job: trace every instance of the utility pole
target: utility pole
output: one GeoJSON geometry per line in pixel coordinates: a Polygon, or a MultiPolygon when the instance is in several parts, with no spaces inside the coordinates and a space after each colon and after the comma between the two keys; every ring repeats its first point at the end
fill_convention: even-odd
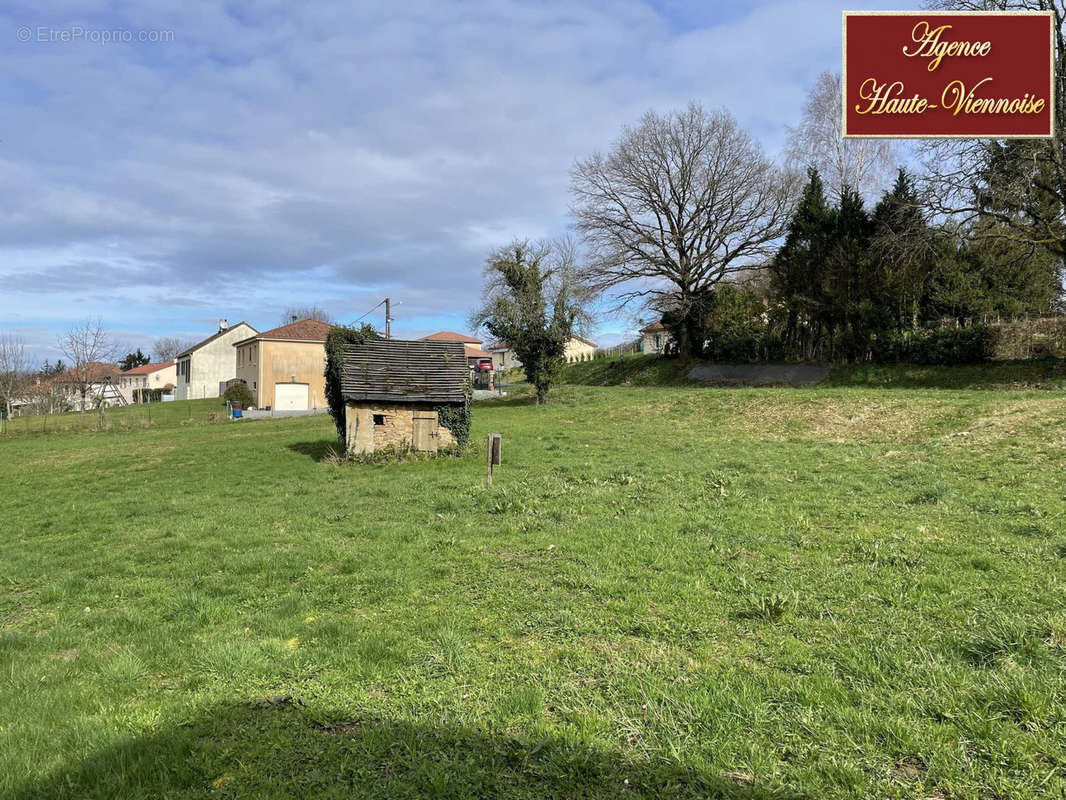
{"type": "Polygon", "coordinates": [[[385,339],[391,339],[391,298],[385,297],[385,339]]]}

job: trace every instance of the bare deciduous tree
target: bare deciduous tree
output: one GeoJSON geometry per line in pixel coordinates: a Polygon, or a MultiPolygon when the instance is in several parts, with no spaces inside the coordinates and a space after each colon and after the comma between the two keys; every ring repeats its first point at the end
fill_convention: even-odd
{"type": "MultiPolygon", "coordinates": [[[[590,260],[584,272],[594,290],[615,289],[619,307],[639,298],[659,308],[669,305],[678,320],[696,319],[700,296],[728,275],[750,268],[769,255],[786,228],[799,190],[798,174],[776,167],[726,111],[707,111],[693,103],[686,110],[666,115],[648,112],[636,128],[626,128],[610,152],[576,162],[572,172],[573,213],[590,249],[590,260]]],[[[687,322],[674,331],[682,355],[686,357],[703,343],[692,340],[687,322]]]]}
{"type": "Polygon", "coordinates": [[[110,363],[116,358],[116,348],[100,320],[90,320],[71,328],[58,339],[58,347],[72,365],[68,371],[69,381],[75,388],[81,400],[80,410],[85,410],[88,404],[87,399],[93,385],[100,381],[105,365],[114,369],[110,363]]]}
{"type": "Polygon", "coordinates": [[[1031,10],[1052,11],[1054,15],[1054,136],[1050,139],[1013,140],[1000,142],[983,140],[936,140],[923,144],[920,151],[925,171],[922,183],[925,199],[934,211],[967,223],[981,217],[999,224],[970,228],[976,235],[1010,240],[1033,247],[1045,247],[1060,258],[1066,257],[1066,84],[1066,36],[1062,27],[1066,19],[1066,2],[1062,0],[935,0],[933,7],[960,10],[1031,10]]]}
{"type": "Polygon", "coordinates": [[[166,336],[156,340],[153,347],[153,355],[157,361],[170,361],[175,359],[177,355],[183,352],[195,343],[191,340],[173,336],[166,336]]]}
{"type": "Polygon", "coordinates": [[[0,396],[5,402],[7,418],[11,416],[12,404],[15,395],[19,390],[25,380],[26,364],[25,344],[22,338],[13,333],[0,334],[0,396]]]}
{"type": "Polygon", "coordinates": [[[333,321],[328,311],[317,305],[311,305],[307,306],[291,306],[286,309],[282,318],[282,324],[288,324],[298,320],[308,319],[308,318],[328,323],[332,323],[333,321]]]}
{"type": "Polygon", "coordinates": [[[865,198],[870,199],[884,189],[894,173],[895,145],[890,139],[843,139],[842,116],[841,75],[827,70],[819,75],[810,93],[799,125],[788,129],[786,155],[790,166],[799,169],[813,167],[817,169],[829,194],[839,199],[845,186],[852,188],[865,198]]]}

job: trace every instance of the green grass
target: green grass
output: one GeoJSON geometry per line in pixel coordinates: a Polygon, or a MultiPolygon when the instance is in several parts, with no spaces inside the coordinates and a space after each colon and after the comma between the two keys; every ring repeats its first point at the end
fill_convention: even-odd
{"type": "Polygon", "coordinates": [[[16,417],[4,423],[0,439],[6,436],[34,436],[58,433],[120,431],[138,430],[153,427],[165,428],[225,421],[226,402],[219,398],[160,403],[138,404],[80,412],[16,417]]]}
{"type": "Polygon", "coordinates": [[[1063,796],[1066,779],[1066,396],[1045,392],[569,387],[553,392],[554,404],[537,409],[520,396],[475,406],[472,442],[501,431],[504,461],[491,492],[484,489],[484,454],[387,464],[330,464],[331,421],[326,417],[0,439],[3,534],[0,541],[0,792],[4,798],[459,797],[1026,798],[1063,796]]]}
{"type": "Polygon", "coordinates": [[[603,386],[633,385],[638,386],[671,386],[692,385],[686,378],[689,368],[682,369],[677,358],[666,358],[653,355],[632,354],[613,358],[603,358],[569,364],[564,368],[563,379],[566,383],[578,385],[603,386]]]}
{"type": "Polygon", "coordinates": [[[834,367],[822,386],[861,386],[883,388],[1007,389],[1015,390],[1034,389],[1066,390],[1066,362],[1055,359],[993,362],[982,364],[945,367],[904,364],[884,365],[846,365],[834,367]]]}

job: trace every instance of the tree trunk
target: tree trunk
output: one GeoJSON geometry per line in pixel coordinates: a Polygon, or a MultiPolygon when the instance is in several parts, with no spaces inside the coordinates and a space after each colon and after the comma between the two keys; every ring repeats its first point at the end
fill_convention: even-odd
{"type": "Polygon", "coordinates": [[[549,384],[545,382],[537,382],[535,385],[535,389],[536,393],[535,398],[536,405],[543,405],[547,403],[547,398],[549,390],[549,384]]]}

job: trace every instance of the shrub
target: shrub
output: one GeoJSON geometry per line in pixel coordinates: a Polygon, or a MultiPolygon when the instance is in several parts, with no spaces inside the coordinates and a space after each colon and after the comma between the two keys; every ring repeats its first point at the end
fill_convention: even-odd
{"type": "Polygon", "coordinates": [[[992,332],[987,326],[977,325],[966,328],[933,330],[912,340],[909,360],[917,364],[944,365],[976,363],[989,360],[993,354],[994,344],[992,332]]]}
{"type": "Polygon", "coordinates": [[[455,439],[457,449],[464,449],[469,437],[471,416],[470,409],[470,403],[472,396],[472,387],[468,379],[464,384],[464,392],[467,400],[461,404],[445,404],[437,407],[439,423],[450,431],[455,439]]]}
{"type": "Polygon", "coordinates": [[[360,344],[369,339],[379,338],[377,332],[369,325],[365,323],[358,328],[349,326],[334,326],[327,336],[326,342],[325,395],[339,438],[343,442],[345,438],[345,405],[342,394],[341,381],[345,344],[360,344]]]}
{"type": "Polygon", "coordinates": [[[251,407],[255,401],[251,390],[245,382],[241,381],[235,381],[228,386],[223,394],[223,398],[229,402],[240,402],[245,409],[251,407]]]}
{"type": "Polygon", "coordinates": [[[925,365],[949,365],[978,363],[989,360],[994,352],[994,333],[988,326],[976,325],[966,328],[944,328],[905,334],[892,331],[884,331],[877,333],[870,343],[871,360],[877,363],[906,362],[925,365]]]}

